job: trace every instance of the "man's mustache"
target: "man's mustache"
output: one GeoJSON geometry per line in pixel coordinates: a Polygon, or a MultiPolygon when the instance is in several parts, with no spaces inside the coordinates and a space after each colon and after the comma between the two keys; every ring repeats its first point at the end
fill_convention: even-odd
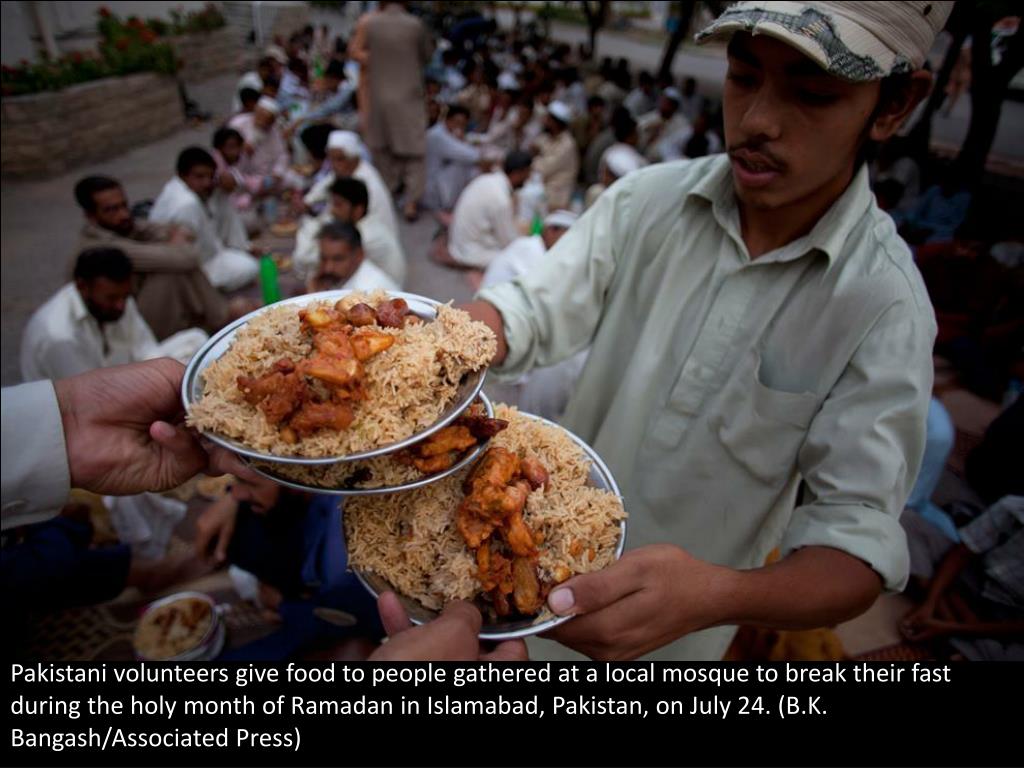
{"type": "Polygon", "coordinates": [[[786,163],[765,146],[763,141],[757,140],[750,140],[729,146],[727,152],[730,157],[752,162],[780,172],[786,169],[786,163]]]}

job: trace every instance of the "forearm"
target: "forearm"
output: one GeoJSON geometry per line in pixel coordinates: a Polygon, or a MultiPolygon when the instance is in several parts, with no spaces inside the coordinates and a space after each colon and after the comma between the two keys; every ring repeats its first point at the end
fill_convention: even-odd
{"type": "Polygon", "coordinates": [[[154,272],[180,272],[190,271],[198,268],[201,260],[198,249],[194,244],[176,244],[168,242],[132,242],[130,247],[124,249],[136,271],[143,273],[154,272]]]}
{"type": "Polygon", "coordinates": [[[924,602],[925,606],[935,607],[940,597],[945,593],[971,561],[973,554],[961,543],[951,548],[943,558],[928,588],[928,592],[924,602]]]}
{"type": "Polygon", "coordinates": [[[860,559],[839,550],[827,547],[812,546],[799,549],[777,563],[760,568],[744,571],[727,571],[717,597],[720,614],[715,624],[740,624],[780,629],[806,629],[833,625],[850,619],[864,612],[881,593],[882,585],[880,577],[860,559]]]}
{"type": "Polygon", "coordinates": [[[477,300],[457,307],[467,312],[473,320],[485,323],[494,333],[497,339],[497,351],[490,365],[500,365],[507,355],[508,350],[502,317],[498,309],[488,302],[477,300]]]}

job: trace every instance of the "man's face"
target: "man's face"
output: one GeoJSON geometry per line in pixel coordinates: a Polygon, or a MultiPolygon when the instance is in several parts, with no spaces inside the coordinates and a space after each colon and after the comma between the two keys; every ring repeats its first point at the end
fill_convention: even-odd
{"type": "Polygon", "coordinates": [[[220,151],[224,159],[229,165],[233,165],[237,163],[241,155],[242,148],[242,144],[236,137],[231,137],[226,140],[220,149],[220,151]]]}
{"type": "Polygon", "coordinates": [[[599,103],[597,104],[593,104],[588,107],[589,114],[592,120],[599,121],[603,121],[604,111],[604,105],[599,103]]]}
{"type": "Polygon", "coordinates": [[[328,151],[328,157],[330,161],[333,172],[338,177],[343,177],[352,176],[358,166],[359,161],[359,157],[351,158],[340,150],[334,149],[328,151]]]}
{"type": "Polygon", "coordinates": [[[212,194],[214,190],[214,168],[206,165],[194,165],[182,178],[185,184],[203,200],[207,200],[212,194]]]}
{"type": "Polygon", "coordinates": [[[466,116],[462,114],[457,114],[457,115],[450,117],[446,120],[446,125],[449,131],[452,135],[460,138],[464,136],[468,121],[466,116]]]}
{"type": "Polygon", "coordinates": [[[743,204],[770,209],[815,200],[817,196],[840,193],[848,181],[868,119],[878,101],[879,83],[850,83],[831,76],[792,47],[768,37],[737,34],[729,45],[727,77],[723,94],[724,130],[737,196],[743,204]]]}
{"type": "Polygon", "coordinates": [[[530,173],[530,168],[526,168],[508,173],[507,175],[512,186],[515,189],[520,189],[529,177],[530,173]]]}
{"type": "Polygon", "coordinates": [[[362,216],[364,212],[362,206],[356,207],[347,199],[337,194],[331,194],[331,214],[333,218],[339,221],[350,224],[355,224],[362,216]]]}
{"type": "Polygon", "coordinates": [[[545,129],[549,134],[556,136],[560,134],[564,126],[557,120],[549,115],[545,119],[545,129]]]}
{"type": "Polygon", "coordinates": [[[361,249],[352,247],[347,242],[323,238],[319,242],[319,267],[316,279],[321,290],[332,284],[339,286],[343,284],[352,277],[362,263],[363,253],[361,249]]]}
{"type": "Polygon", "coordinates": [[[567,229],[562,227],[547,225],[542,229],[541,236],[546,250],[551,249],[565,233],[567,229]]]}
{"type": "Polygon", "coordinates": [[[675,101],[665,96],[660,96],[658,109],[661,116],[666,119],[671,118],[675,113],[678,106],[675,101]]]}
{"type": "Polygon", "coordinates": [[[129,235],[135,227],[124,190],[120,187],[99,191],[92,196],[96,211],[87,215],[89,219],[102,228],[124,236],[129,235]]]}
{"type": "Polygon", "coordinates": [[[265,131],[270,129],[274,124],[276,117],[273,113],[268,110],[258,106],[254,111],[253,123],[259,128],[265,131]]]}
{"type": "Polygon", "coordinates": [[[91,280],[76,280],[76,286],[90,313],[101,323],[112,323],[118,321],[124,313],[127,301],[132,292],[132,282],[130,278],[123,281],[115,281],[105,277],[98,277],[91,280]]]}
{"type": "Polygon", "coordinates": [[[276,506],[281,496],[281,486],[268,479],[260,477],[259,479],[247,480],[236,478],[231,487],[231,496],[238,502],[249,504],[253,512],[264,515],[276,506]]]}

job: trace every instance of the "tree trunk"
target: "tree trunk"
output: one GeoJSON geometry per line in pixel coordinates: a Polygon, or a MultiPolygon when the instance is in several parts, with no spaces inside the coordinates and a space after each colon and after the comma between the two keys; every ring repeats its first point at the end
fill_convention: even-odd
{"type": "Polygon", "coordinates": [[[679,10],[677,26],[666,43],[657,75],[659,79],[671,76],[673,62],[679,47],[686,38],[696,7],[696,0],[681,0],[678,4],[679,10]]]}
{"type": "Polygon", "coordinates": [[[984,175],[986,160],[996,134],[1003,101],[1010,81],[1024,63],[1024,36],[1018,30],[1009,41],[1003,58],[997,67],[993,67],[991,59],[991,28],[996,19],[982,14],[975,20],[972,38],[971,114],[968,131],[956,160],[957,167],[967,182],[974,187],[984,175]]]}
{"type": "Polygon", "coordinates": [[[598,0],[595,8],[589,0],[582,0],[581,3],[587,23],[588,27],[589,55],[593,59],[596,52],[596,39],[599,31],[606,21],[608,13],[608,0],[598,0]]]}

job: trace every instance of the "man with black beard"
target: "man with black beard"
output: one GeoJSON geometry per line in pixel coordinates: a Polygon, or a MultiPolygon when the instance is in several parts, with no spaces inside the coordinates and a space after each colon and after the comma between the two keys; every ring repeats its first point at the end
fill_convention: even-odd
{"type": "Polygon", "coordinates": [[[159,343],[140,313],[132,296],[132,266],[127,256],[117,248],[94,248],[82,252],[77,259],[73,281],[65,285],[33,314],[23,334],[20,354],[22,375],[25,381],[63,378],[91,370],[164,356],[174,357],[184,362],[208,339],[206,333],[196,327],[176,333],[159,343]]]}

